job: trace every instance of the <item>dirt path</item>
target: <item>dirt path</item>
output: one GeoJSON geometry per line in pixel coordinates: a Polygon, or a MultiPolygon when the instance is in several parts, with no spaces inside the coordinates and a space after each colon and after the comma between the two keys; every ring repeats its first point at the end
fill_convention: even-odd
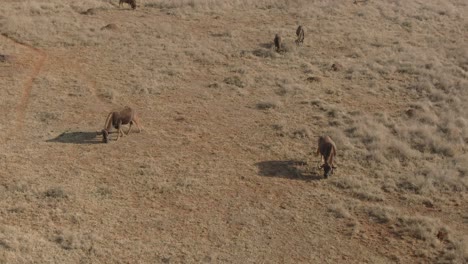
{"type": "Polygon", "coordinates": [[[30,45],[20,42],[4,34],[2,34],[3,37],[17,45],[21,46],[33,51],[37,54],[39,58],[35,62],[33,65],[32,70],[22,87],[22,95],[20,100],[15,108],[16,114],[15,120],[16,124],[13,131],[18,131],[22,129],[26,112],[30,98],[34,80],[38,77],[44,65],[47,58],[47,54],[43,51],[30,45]]]}

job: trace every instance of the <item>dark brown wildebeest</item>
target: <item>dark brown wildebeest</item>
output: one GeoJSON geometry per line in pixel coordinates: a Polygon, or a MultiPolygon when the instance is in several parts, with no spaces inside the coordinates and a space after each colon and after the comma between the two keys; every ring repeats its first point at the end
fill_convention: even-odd
{"type": "Polygon", "coordinates": [[[282,43],[282,39],[280,35],[278,34],[276,34],[274,40],[274,44],[276,48],[276,50],[278,53],[281,49],[282,43]]]}
{"type": "Polygon", "coordinates": [[[321,161],[324,163],[319,167],[324,169],[324,177],[327,178],[332,174],[334,169],[336,168],[333,163],[336,155],[336,146],[332,139],[328,136],[320,136],[318,140],[318,145],[316,153],[317,155],[321,154],[321,161]]]}
{"type": "Polygon", "coordinates": [[[129,128],[126,134],[128,135],[130,132],[133,124],[135,124],[141,133],[141,130],[139,122],[139,118],[137,117],[136,113],[131,107],[126,107],[119,112],[113,112],[109,113],[106,119],[105,125],[103,130],[96,133],[99,134],[103,134],[103,143],[108,143],[109,139],[109,133],[112,127],[118,130],[118,135],[116,140],[118,140],[121,134],[125,135],[122,129],[122,125],[129,124],[129,128]]]}
{"type": "Polygon", "coordinates": [[[297,38],[295,42],[296,42],[297,45],[302,44],[303,44],[304,39],[305,35],[304,30],[302,26],[298,26],[298,27],[296,31],[297,38]]]}

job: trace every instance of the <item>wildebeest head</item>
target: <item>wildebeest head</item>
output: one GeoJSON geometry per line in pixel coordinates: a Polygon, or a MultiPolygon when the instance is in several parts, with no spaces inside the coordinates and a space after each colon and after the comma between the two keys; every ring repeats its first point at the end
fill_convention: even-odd
{"type": "Polygon", "coordinates": [[[109,132],[107,130],[103,129],[102,131],[103,139],[103,143],[108,143],[109,141],[109,132]]]}
{"type": "Polygon", "coordinates": [[[129,3],[132,8],[132,9],[136,9],[136,0],[130,0],[129,3]]]}
{"type": "Polygon", "coordinates": [[[323,164],[322,167],[324,171],[324,178],[328,178],[332,173],[333,175],[333,170],[334,168],[328,164],[323,164]]]}

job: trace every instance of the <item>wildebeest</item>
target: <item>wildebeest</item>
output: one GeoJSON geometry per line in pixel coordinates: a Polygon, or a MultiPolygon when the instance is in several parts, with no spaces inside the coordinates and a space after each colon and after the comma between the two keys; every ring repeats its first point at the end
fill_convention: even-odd
{"type": "Polygon", "coordinates": [[[138,117],[137,117],[136,113],[133,109],[129,107],[125,107],[125,108],[118,112],[113,112],[109,113],[106,119],[104,129],[96,133],[103,135],[103,142],[108,144],[109,138],[109,133],[112,127],[118,130],[118,135],[116,140],[118,140],[121,134],[124,135],[124,133],[122,129],[122,125],[129,124],[129,128],[126,134],[128,135],[130,132],[133,124],[135,124],[141,133],[141,130],[138,117]]]}
{"type": "Polygon", "coordinates": [[[295,42],[296,42],[297,45],[302,44],[303,44],[304,39],[305,35],[304,30],[302,26],[298,26],[298,27],[296,31],[297,38],[295,42]]]}
{"type": "Polygon", "coordinates": [[[323,164],[319,167],[324,169],[324,177],[327,178],[332,174],[334,169],[336,168],[333,163],[336,155],[336,146],[332,139],[328,136],[320,136],[318,140],[318,145],[316,153],[317,155],[321,154],[321,161],[323,161],[323,164]]]}
{"type": "Polygon", "coordinates": [[[282,43],[282,39],[280,35],[278,34],[276,34],[274,40],[274,44],[276,48],[276,50],[278,53],[281,49],[282,43]]]}
{"type": "Polygon", "coordinates": [[[120,0],[119,3],[119,7],[121,7],[123,3],[125,3],[129,4],[132,8],[132,9],[136,9],[136,0],[120,0]]]}
{"type": "Polygon", "coordinates": [[[340,71],[344,68],[343,67],[340,63],[333,63],[331,67],[332,70],[335,71],[340,71]]]}

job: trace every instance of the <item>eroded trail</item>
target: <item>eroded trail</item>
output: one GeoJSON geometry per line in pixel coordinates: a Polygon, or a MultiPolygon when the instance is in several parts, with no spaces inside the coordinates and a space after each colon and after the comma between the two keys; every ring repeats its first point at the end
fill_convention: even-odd
{"type": "Polygon", "coordinates": [[[31,72],[22,86],[22,94],[21,98],[15,108],[16,113],[14,130],[16,131],[20,130],[23,126],[26,112],[30,98],[34,80],[38,77],[44,65],[47,58],[47,54],[43,51],[30,45],[21,42],[17,40],[6,35],[2,34],[3,37],[9,41],[13,42],[15,45],[19,45],[28,49],[36,53],[38,57],[33,64],[31,72]]]}

